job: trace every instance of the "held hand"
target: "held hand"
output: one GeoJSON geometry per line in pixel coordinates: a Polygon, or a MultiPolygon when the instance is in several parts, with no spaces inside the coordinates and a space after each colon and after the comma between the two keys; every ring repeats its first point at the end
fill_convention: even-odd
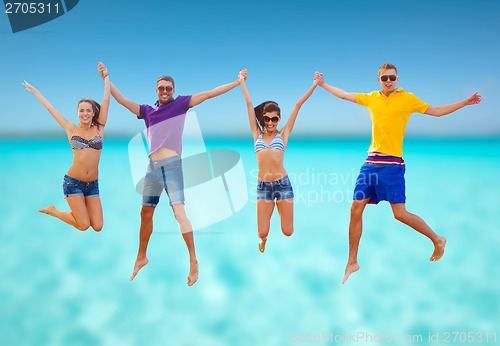
{"type": "Polygon", "coordinates": [[[482,98],[482,95],[478,95],[477,91],[476,93],[472,95],[466,100],[466,104],[469,105],[477,104],[481,102],[482,98]]]}
{"type": "Polygon", "coordinates": [[[241,81],[245,81],[247,78],[247,73],[248,75],[247,69],[244,69],[240,70],[240,71],[238,75],[238,82],[239,80],[241,84],[241,81]]]}
{"type": "Polygon", "coordinates": [[[105,78],[109,76],[109,74],[106,67],[105,66],[102,62],[99,62],[98,65],[98,71],[102,79],[105,80],[105,78]]]}
{"type": "Polygon", "coordinates": [[[24,80],[23,86],[25,86],[28,91],[35,93],[37,91],[39,91],[37,89],[24,80]]]}
{"type": "Polygon", "coordinates": [[[238,75],[238,79],[241,83],[241,81],[245,81],[247,79],[247,75],[248,75],[247,69],[244,69],[240,70],[240,71],[238,75]]]}
{"type": "Polygon", "coordinates": [[[320,85],[324,82],[324,78],[322,73],[316,72],[315,71],[314,78],[314,84],[316,85],[320,85]]]}

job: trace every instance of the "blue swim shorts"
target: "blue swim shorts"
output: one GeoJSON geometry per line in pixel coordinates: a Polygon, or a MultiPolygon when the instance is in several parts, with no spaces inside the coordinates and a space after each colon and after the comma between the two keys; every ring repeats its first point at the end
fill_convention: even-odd
{"type": "MultiPolygon", "coordinates": [[[[389,160],[400,159],[400,164],[374,164],[366,163],[361,167],[360,172],[357,178],[353,196],[353,200],[360,200],[370,198],[368,203],[375,204],[385,200],[392,204],[401,203],[406,203],[405,188],[405,165],[401,158],[385,156],[389,160]]],[[[366,160],[373,162],[370,157],[366,160]]]]}
{"type": "Polygon", "coordinates": [[[267,181],[258,181],[257,190],[257,199],[273,200],[275,199],[280,200],[285,199],[289,199],[294,197],[293,191],[288,175],[280,179],[273,181],[265,182],[267,181]]]}
{"type": "Polygon", "coordinates": [[[76,179],[69,176],[65,174],[63,181],[63,187],[64,197],[70,197],[79,195],[83,195],[86,198],[95,197],[99,197],[99,191],[98,180],[87,182],[76,179]]]}
{"type": "Polygon", "coordinates": [[[180,154],[160,160],[150,160],[144,181],[143,196],[142,206],[151,206],[155,207],[159,202],[159,198],[164,188],[170,200],[170,205],[184,204],[185,200],[184,193],[184,186],[182,164],[180,154]]]}

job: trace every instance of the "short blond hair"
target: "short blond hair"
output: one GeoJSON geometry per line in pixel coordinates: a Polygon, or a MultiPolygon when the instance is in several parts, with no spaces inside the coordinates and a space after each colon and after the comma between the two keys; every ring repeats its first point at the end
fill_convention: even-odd
{"type": "Polygon", "coordinates": [[[394,65],[389,63],[386,63],[384,64],[380,67],[378,71],[378,75],[380,76],[381,71],[387,70],[390,69],[394,69],[396,72],[397,75],[397,69],[394,65]]]}

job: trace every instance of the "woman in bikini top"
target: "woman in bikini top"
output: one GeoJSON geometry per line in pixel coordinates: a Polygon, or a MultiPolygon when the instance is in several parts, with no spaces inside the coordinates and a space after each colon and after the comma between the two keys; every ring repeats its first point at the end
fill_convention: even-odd
{"type": "Polygon", "coordinates": [[[63,187],[65,198],[72,212],[58,210],[52,205],[37,211],[56,217],[79,230],[85,230],[91,227],[96,231],[101,231],[103,224],[103,216],[98,187],[98,168],[103,141],[102,135],[107,118],[110,98],[110,88],[109,75],[104,64],[98,63],[98,70],[105,83],[104,94],[102,106],[90,98],[81,99],[78,103],[78,110],[79,124],[75,125],[60,114],[37,89],[25,81],[23,84],[27,90],[32,92],[65,131],[73,151],[73,162],[64,178],[63,187]]]}
{"type": "Polygon", "coordinates": [[[243,69],[239,76],[243,93],[247,106],[249,120],[254,142],[254,150],[256,154],[258,167],[257,206],[257,216],[259,243],[259,251],[264,252],[270,225],[270,219],[276,204],[281,220],[281,228],[283,233],[289,237],[293,232],[293,191],[286,171],[283,165],[284,155],[289,135],[292,130],[299,111],[304,102],[308,99],[318,84],[319,73],[315,73],[313,85],[308,90],[297,102],[288,120],[281,130],[276,130],[281,118],[280,109],[277,103],[272,101],[264,102],[254,108],[248,91],[245,82],[247,71],[243,69]]]}

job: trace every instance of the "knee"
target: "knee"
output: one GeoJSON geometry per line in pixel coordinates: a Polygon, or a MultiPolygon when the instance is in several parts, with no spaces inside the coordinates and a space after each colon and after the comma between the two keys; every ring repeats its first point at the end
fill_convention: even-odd
{"type": "Polygon", "coordinates": [[[151,220],[153,216],[154,211],[154,207],[143,207],[140,212],[141,220],[151,220]]]}
{"type": "Polygon", "coordinates": [[[350,212],[351,218],[360,218],[362,215],[364,208],[364,207],[355,203],[353,203],[351,207],[351,211],[350,212]]]}
{"type": "Polygon", "coordinates": [[[76,226],[77,229],[81,231],[86,231],[90,226],[90,222],[88,221],[84,222],[78,222],[76,226]]]}
{"type": "Polygon", "coordinates": [[[294,230],[293,225],[289,225],[291,226],[282,226],[282,233],[286,236],[288,237],[292,235],[294,230]]]}
{"type": "Polygon", "coordinates": [[[407,211],[403,210],[404,211],[395,211],[393,212],[394,216],[395,219],[401,222],[404,222],[405,218],[406,220],[407,211]]]}
{"type": "Polygon", "coordinates": [[[175,209],[174,212],[174,216],[178,223],[182,223],[186,221],[187,221],[187,217],[184,211],[179,210],[175,209]]]}
{"type": "Polygon", "coordinates": [[[258,237],[262,239],[267,237],[269,233],[269,228],[259,227],[258,232],[258,237]]]}

